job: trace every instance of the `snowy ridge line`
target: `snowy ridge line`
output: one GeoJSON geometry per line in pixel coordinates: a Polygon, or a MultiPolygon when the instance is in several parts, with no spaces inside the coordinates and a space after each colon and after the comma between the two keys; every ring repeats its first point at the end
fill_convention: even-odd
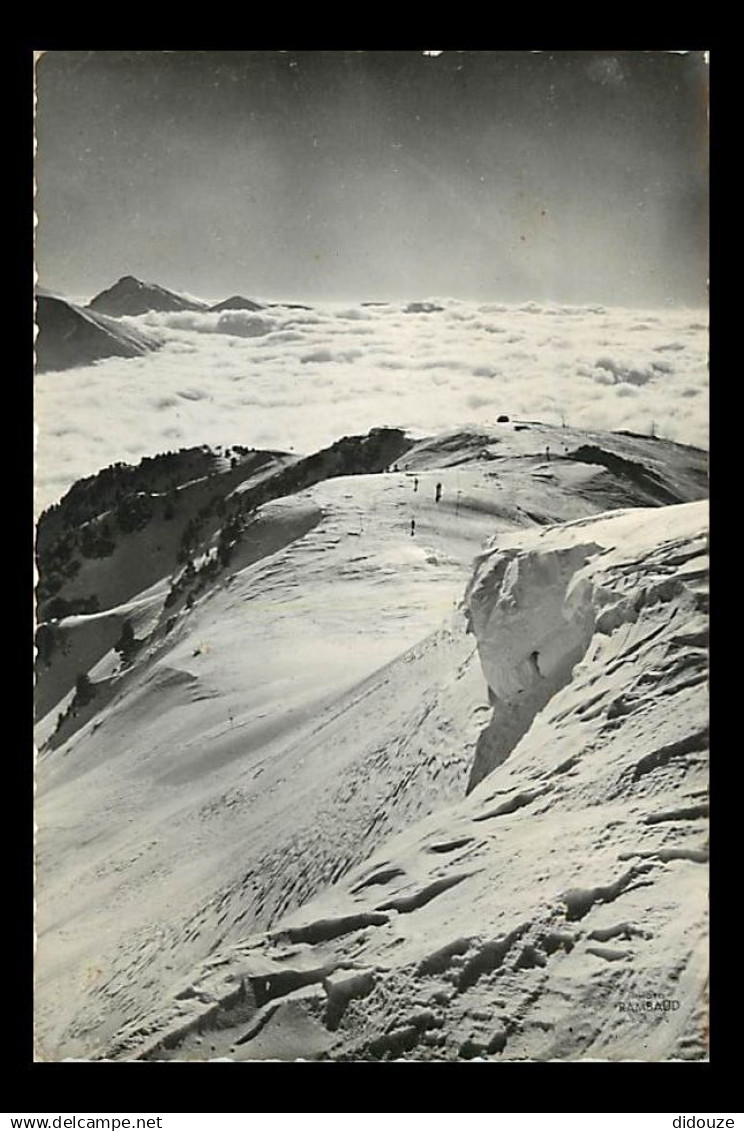
{"type": "MultiPolygon", "coordinates": [[[[691,868],[700,879],[663,897],[687,924],[706,870],[700,833],[705,815],[705,536],[680,507],[663,507],[637,468],[645,465],[677,499],[701,498],[705,485],[705,454],[654,440],[508,422],[411,442],[388,430],[339,442],[286,475],[283,462],[266,476],[266,455],[236,448],[237,466],[220,470],[175,517],[162,500],[146,525],[122,536],[116,555],[85,561],[62,598],[93,592],[119,613],[59,626],[39,665],[48,700],[87,669],[95,694],[56,734],[38,769],[41,845],[39,1040],[45,1054],[108,1053],[126,1038],[124,1057],[175,1028],[182,1035],[157,1055],[202,1060],[216,1049],[244,1059],[277,1056],[443,1057],[516,1055],[532,1021],[519,994],[509,1036],[463,1034],[459,996],[495,993],[497,980],[551,979],[575,950],[585,964],[644,965],[638,947],[656,932],[652,907],[630,909],[625,901],[652,895],[669,870],[676,886],[691,868]],[[265,990],[250,981],[271,953],[281,968],[302,972],[354,964],[374,973],[369,993],[329,1015],[321,981],[295,986],[252,1038],[244,1035],[265,990]],[[187,1021],[235,991],[244,975],[249,992],[234,1026],[209,1018],[200,1034],[187,1021]],[[267,476],[237,541],[235,514],[220,503],[245,477],[267,476]],[[208,520],[190,541],[191,586],[168,586],[183,529],[211,504],[208,520]],[[565,892],[612,893],[618,880],[636,866],[649,866],[611,900],[594,899],[585,918],[567,921],[565,892]],[[475,555],[482,632],[467,635],[462,597],[475,555]],[[434,999],[405,1015],[391,1043],[385,1036],[399,1001],[453,991],[458,999],[449,1009],[434,999]],[[588,442],[613,458],[584,462],[574,458],[588,442]],[[136,647],[114,648],[127,616],[136,647]],[[477,760],[488,775],[462,800],[477,760]],[[219,548],[231,550],[226,568],[207,575],[219,548]],[[594,918],[617,904],[622,916],[609,922],[594,918]],[[527,924],[502,954],[502,941],[527,924]],[[238,980],[214,981],[221,970],[238,980]]],[[[147,460],[135,475],[144,495],[213,462],[205,447],[172,460],[147,460]]],[[[116,482],[105,477],[72,493],[79,520],[110,501],[116,482]]],[[[40,744],[56,722],[52,712],[36,728],[40,744]]],[[[500,1017],[496,998],[470,1010],[500,1017]]]]}
{"type": "Polygon", "coordinates": [[[505,536],[479,559],[466,597],[493,711],[467,797],[394,836],[366,862],[268,931],[210,954],[171,1001],[122,1029],[105,1055],[138,1059],[205,1059],[205,1051],[231,1059],[285,1058],[303,1044],[313,1059],[702,1059],[706,1058],[706,842],[701,839],[706,781],[707,709],[705,649],[707,504],[703,501],[658,509],[627,510],[505,536]],[[651,993],[676,1004],[649,1022],[626,1004],[651,993]]]}

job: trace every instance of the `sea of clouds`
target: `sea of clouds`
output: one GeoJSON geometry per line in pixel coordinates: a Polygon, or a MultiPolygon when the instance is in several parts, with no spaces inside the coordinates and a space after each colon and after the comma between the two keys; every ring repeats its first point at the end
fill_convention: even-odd
{"type": "Polygon", "coordinates": [[[451,300],[431,300],[444,309],[428,313],[406,313],[404,304],[374,305],[325,304],[306,310],[275,307],[259,311],[153,313],[123,320],[153,333],[164,343],[158,351],[137,359],[108,359],[84,368],[36,375],[36,511],[59,499],[75,481],[116,461],[137,462],[142,456],[203,443],[310,452],[345,435],[363,433],[378,425],[400,426],[422,435],[462,425],[491,423],[499,415],[593,428],[626,429],[703,447],[708,445],[708,312],[685,309],[647,311],[595,306],[476,303],[451,300]]]}

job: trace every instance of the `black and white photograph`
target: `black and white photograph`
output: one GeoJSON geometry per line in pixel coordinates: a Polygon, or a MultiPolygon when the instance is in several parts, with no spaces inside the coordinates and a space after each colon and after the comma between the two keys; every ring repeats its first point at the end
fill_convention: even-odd
{"type": "Polygon", "coordinates": [[[34,98],[34,1055],[36,1062],[707,1062],[709,1058],[708,811],[709,53],[702,50],[262,50],[36,51],[34,98]]]}

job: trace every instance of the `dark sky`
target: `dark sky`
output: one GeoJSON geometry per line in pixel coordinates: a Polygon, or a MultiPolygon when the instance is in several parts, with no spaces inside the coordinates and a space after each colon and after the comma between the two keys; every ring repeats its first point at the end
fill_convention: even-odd
{"type": "Polygon", "coordinates": [[[406,299],[438,295],[464,298],[665,305],[705,303],[707,267],[707,67],[701,55],[658,52],[445,52],[434,58],[415,52],[49,52],[37,64],[37,265],[42,285],[72,295],[93,294],[125,274],[211,297],[240,294],[301,299],[406,299]]]}

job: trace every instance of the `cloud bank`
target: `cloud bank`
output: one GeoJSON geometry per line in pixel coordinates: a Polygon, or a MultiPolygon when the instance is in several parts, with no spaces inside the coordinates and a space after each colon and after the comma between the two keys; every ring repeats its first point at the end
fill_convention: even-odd
{"type": "Polygon", "coordinates": [[[164,450],[207,443],[310,452],[339,438],[386,423],[429,433],[459,425],[491,422],[500,414],[594,428],[629,429],[707,448],[708,438],[707,317],[702,310],[644,311],[596,306],[574,307],[528,303],[517,306],[435,299],[442,311],[409,314],[401,304],[370,307],[329,304],[309,310],[153,313],[126,321],[159,334],[162,349],[137,360],[108,359],[86,368],[36,376],[36,509],[57,500],[76,480],[120,459],[129,463],[164,450]]]}

